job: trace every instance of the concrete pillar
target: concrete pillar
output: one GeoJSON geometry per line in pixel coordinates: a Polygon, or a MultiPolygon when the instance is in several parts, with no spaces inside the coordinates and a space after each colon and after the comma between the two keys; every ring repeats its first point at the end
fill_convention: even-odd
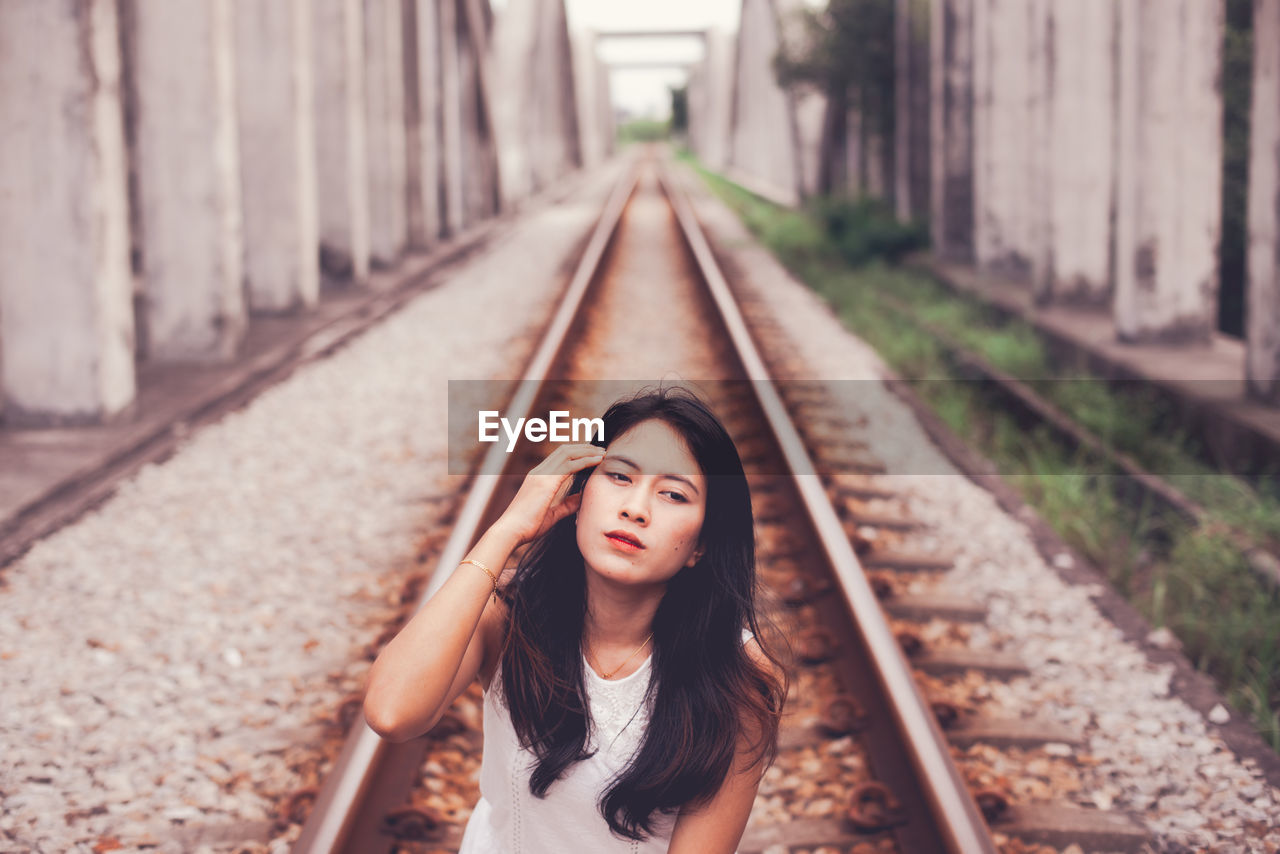
{"type": "Polygon", "coordinates": [[[409,248],[422,248],[430,243],[425,234],[422,188],[423,152],[421,137],[422,130],[419,55],[418,46],[419,33],[418,14],[418,0],[395,0],[399,7],[402,21],[404,136],[406,215],[406,241],[409,248]]]}
{"type": "Polygon", "coordinates": [[[163,360],[220,360],[234,355],[248,325],[242,283],[244,249],[236,111],[234,29],[231,0],[132,0],[130,44],[133,93],[136,99],[134,154],[136,158],[148,355],[163,360]]]}
{"type": "Polygon", "coordinates": [[[480,125],[480,113],[475,102],[475,94],[478,81],[476,55],[466,40],[460,40],[458,55],[459,60],[460,116],[462,145],[460,162],[462,174],[462,203],[465,223],[470,226],[482,221],[490,210],[485,197],[484,166],[484,139],[480,125]]]}
{"type": "Polygon", "coordinates": [[[579,145],[584,167],[589,168],[603,162],[609,149],[608,137],[612,135],[611,107],[608,103],[608,72],[596,53],[596,42],[594,31],[584,30],[572,32],[570,36],[573,51],[574,85],[580,138],[579,145]]]}
{"type": "Polygon", "coordinates": [[[733,66],[733,45],[725,31],[712,28],[706,32],[704,61],[691,73],[689,88],[689,127],[691,145],[703,164],[715,171],[722,171],[728,159],[730,109],[733,96],[732,80],[733,66]]]}
{"type": "Polygon", "coordinates": [[[468,10],[468,0],[459,3],[458,76],[460,99],[462,205],[465,224],[478,223],[497,213],[499,207],[497,161],[492,126],[489,122],[488,108],[484,101],[483,70],[484,52],[477,49],[478,38],[474,30],[476,12],[468,10]]]}
{"type": "Polygon", "coordinates": [[[990,152],[993,131],[991,119],[994,100],[990,25],[991,5],[996,0],[970,0],[972,10],[973,88],[972,102],[973,106],[973,252],[975,264],[986,264],[992,256],[993,233],[991,192],[993,159],[990,152]]]}
{"type": "MultiPolygon", "coordinates": [[[[535,97],[535,80],[542,76],[536,72],[540,45],[539,16],[544,13],[539,0],[508,0],[498,15],[490,48],[497,91],[493,107],[504,207],[513,205],[533,192],[534,170],[533,163],[538,108],[525,109],[535,97]]],[[[542,79],[541,83],[555,82],[542,79]]]]}
{"type": "Polygon", "coordinates": [[[974,179],[973,148],[973,0],[933,0],[930,32],[931,54],[930,76],[931,102],[930,198],[931,226],[934,251],[944,258],[971,259],[973,251],[973,183],[974,179]]]}
{"type": "Polygon", "coordinates": [[[444,220],[446,234],[454,235],[465,227],[465,209],[463,195],[463,163],[462,94],[460,70],[459,43],[462,24],[459,19],[459,0],[434,0],[438,5],[440,44],[440,84],[442,143],[442,171],[444,186],[444,220]]]}
{"type": "Polygon", "coordinates": [[[129,259],[125,141],[122,121],[120,44],[115,0],[52,1],[8,0],[0,5],[0,177],[0,386],[7,424],[92,423],[123,410],[135,397],[132,283],[129,259]]]}
{"type": "Polygon", "coordinates": [[[929,0],[895,0],[895,90],[894,199],[896,215],[901,222],[928,216],[929,164],[930,15],[929,0]]]}
{"type": "MultiPolygon", "coordinates": [[[[538,141],[533,162],[535,191],[542,191],[583,165],[584,159],[581,147],[580,126],[583,117],[579,114],[576,97],[572,49],[564,0],[541,0],[544,11],[539,17],[540,36],[546,65],[540,60],[535,68],[541,71],[544,88],[538,94],[541,105],[534,114],[548,120],[535,137],[538,141]]],[[[496,88],[487,95],[496,99],[496,88]]]]}
{"type": "Polygon", "coordinates": [[[361,0],[312,0],[313,27],[318,214],[321,258],[325,272],[363,282],[368,277],[370,257],[370,216],[366,143],[364,29],[361,0]]]}
{"type": "Polygon", "coordinates": [[[406,78],[405,102],[407,127],[406,138],[406,178],[408,189],[408,243],[415,248],[428,248],[439,239],[441,232],[440,185],[439,78],[439,24],[437,3],[432,0],[403,0],[405,34],[406,78]]]}
{"type": "MultiPolygon", "coordinates": [[[[617,127],[612,96],[612,88],[609,69],[603,62],[597,61],[595,93],[596,103],[594,111],[600,128],[600,136],[603,142],[603,153],[606,157],[615,154],[617,141],[617,127]]],[[[731,100],[731,96],[727,96],[726,105],[731,100]]],[[[726,126],[725,134],[729,133],[726,126]]]]}
{"type": "Polygon", "coordinates": [[[1250,395],[1273,405],[1280,405],[1280,37],[1280,0],[1257,0],[1255,6],[1254,43],[1255,49],[1251,133],[1251,153],[1249,177],[1248,244],[1248,292],[1246,322],[1247,384],[1250,395]]]}
{"type": "Polygon", "coordinates": [[[313,77],[311,0],[236,0],[236,58],[241,187],[245,228],[245,279],[251,311],[281,312],[316,306],[319,290],[316,140],[313,77]]]}
{"type": "Polygon", "coordinates": [[[401,0],[363,0],[365,22],[367,175],[370,210],[370,250],[374,265],[390,266],[398,260],[408,243],[408,202],[406,156],[406,131],[404,101],[404,67],[401,0]]]}
{"type": "Polygon", "coordinates": [[[563,0],[508,0],[498,15],[487,50],[492,74],[492,108],[504,209],[542,189],[582,164],[572,55],[563,0]]]}
{"type": "Polygon", "coordinates": [[[1217,250],[1220,234],[1223,105],[1219,82],[1225,13],[1221,0],[1124,0],[1121,6],[1118,199],[1117,212],[1115,322],[1121,341],[1207,341],[1216,325],[1218,281],[1217,250]]]}
{"type": "Polygon", "coordinates": [[[1114,80],[1118,10],[1113,0],[1051,0],[1051,49],[1049,120],[1048,179],[1051,185],[1045,199],[1052,230],[1048,236],[1053,272],[1045,291],[1056,301],[1103,304],[1111,297],[1111,242],[1114,195],[1116,96],[1114,80]]]}
{"type": "Polygon", "coordinates": [[[731,125],[730,166],[736,177],[750,181],[772,196],[793,203],[799,200],[803,186],[803,177],[799,160],[797,132],[789,98],[776,82],[771,62],[779,47],[778,23],[773,4],[768,0],[744,0],[741,11],[734,79],[734,96],[731,125]]]}
{"type": "Polygon", "coordinates": [[[1033,298],[1038,305],[1045,305],[1051,300],[1054,268],[1054,245],[1055,225],[1052,215],[1055,192],[1054,170],[1056,146],[1052,115],[1055,94],[1052,85],[1054,66],[1051,41],[1053,26],[1052,0],[1027,0],[1027,24],[1025,50],[1027,85],[1027,133],[1029,182],[1021,194],[1025,201],[1025,236],[1033,298]]]}
{"type": "Polygon", "coordinates": [[[1031,22],[1028,0],[974,0],[975,121],[975,253],[978,264],[985,269],[1021,277],[1030,272],[1028,221],[1033,176],[1029,116],[1031,91],[1028,47],[1031,22]]]}

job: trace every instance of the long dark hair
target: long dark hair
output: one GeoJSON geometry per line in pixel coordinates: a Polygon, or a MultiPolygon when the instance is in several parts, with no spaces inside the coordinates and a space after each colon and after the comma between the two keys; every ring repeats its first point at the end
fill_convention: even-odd
{"type": "MultiPolygon", "coordinates": [[[[597,803],[613,833],[641,841],[654,832],[655,812],[668,813],[708,803],[732,770],[740,738],[750,745],[750,761],[768,767],[776,757],[779,721],[789,685],[785,667],[757,622],[754,532],[749,487],[736,447],[722,424],[700,399],[677,387],[642,393],[614,404],[603,415],[605,444],[642,422],[657,418],[682,435],[708,483],[699,562],[674,574],[654,615],[651,677],[645,702],[651,702],[652,716],[643,742],[597,803]],[[742,647],[742,628],[749,627],[782,678],[761,669],[742,647]]],[[[539,798],[575,763],[595,754],[586,750],[589,727],[581,643],[587,604],[584,561],[577,545],[574,518],[570,514],[533,543],[503,595],[511,611],[501,656],[502,690],[517,737],[538,759],[530,780],[530,791],[539,798]]],[[[576,474],[569,491],[580,492],[593,469],[576,474]]]]}

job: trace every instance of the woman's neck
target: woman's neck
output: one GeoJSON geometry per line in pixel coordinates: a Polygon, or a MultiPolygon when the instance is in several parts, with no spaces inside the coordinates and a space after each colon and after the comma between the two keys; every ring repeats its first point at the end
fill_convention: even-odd
{"type": "Polygon", "coordinates": [[[583,629],[584,641],[593,651],[633,649],[650,636],[654,616],[665,590],[665,586],[640,586],[619,584],[594,576],[588,569],[587,586],[587,611],[583,629]]]}

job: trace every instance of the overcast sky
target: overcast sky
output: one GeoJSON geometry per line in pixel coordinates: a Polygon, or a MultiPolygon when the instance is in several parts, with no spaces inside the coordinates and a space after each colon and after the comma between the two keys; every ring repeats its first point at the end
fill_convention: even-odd
{"type": "MultiPolygon", "coordinates": [[[[570,30],[592,29],[599,31],[626,30],[668,30],[718,28],[728,31],[736,31],[742,0],[586,0],[565,0],[570,30]]],[[[686,73],[679,68],[647,68],[643,69],[619,69],[611,74],[611,84],[614,103],[636,114],[666,119],[670,106],[669,87],[684,84],[686,73]]],[[[696,39],[651,39],[607,40],[598,47],[602,59],[638,62],[695,62],[701,58],[702,48],[696,39]]],[[[505,0],[490,0],[496,11],[505,5],[505,0]]]]}

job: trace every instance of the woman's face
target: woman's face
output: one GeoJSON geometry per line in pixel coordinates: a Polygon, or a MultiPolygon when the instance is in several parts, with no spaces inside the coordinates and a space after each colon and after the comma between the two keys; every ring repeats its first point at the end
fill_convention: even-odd
{"type": "Polygon", "coordinates": [[[661,420],[646,420],[634,426],[609,444],[604,458],[586,482],[577,518],[577,543],[587,565],[597,573],[620,583],[664,582],[700,558],[699,538],[706,507],[707,482],[680,433],[661,420]]]}

